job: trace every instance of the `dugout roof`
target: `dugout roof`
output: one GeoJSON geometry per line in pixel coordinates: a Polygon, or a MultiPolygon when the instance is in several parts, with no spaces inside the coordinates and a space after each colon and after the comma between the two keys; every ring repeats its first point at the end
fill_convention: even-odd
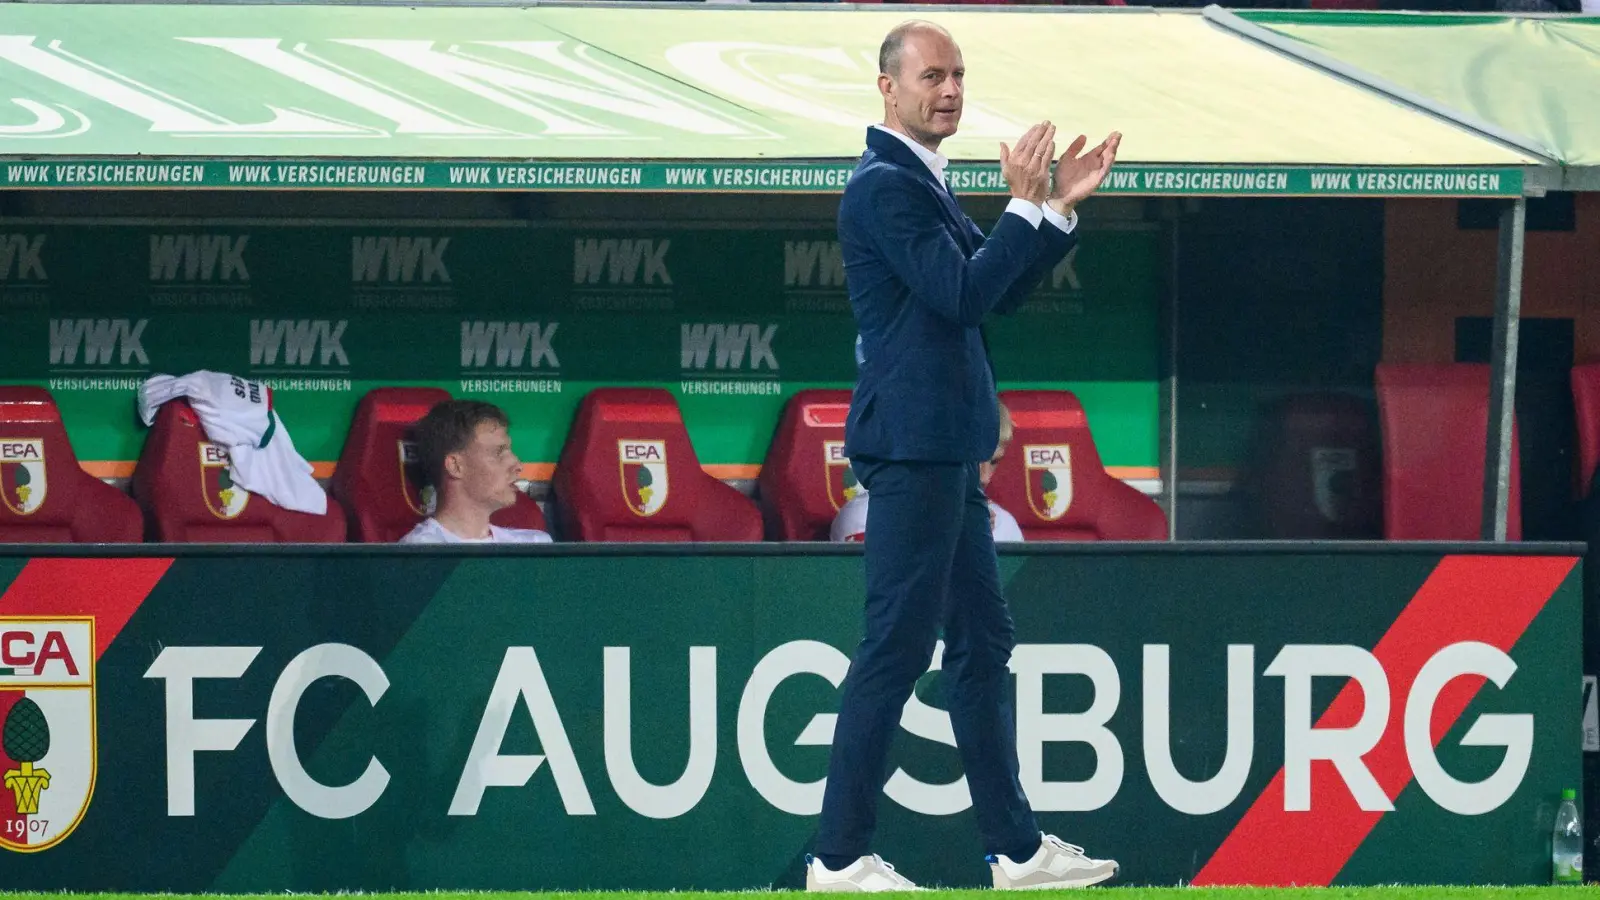
{"type": "MultiPolygon", "coordinates": [[[[983,10],[730,7],[467,6],[27,3],[0,5],[0,187],[318,188],[564,190],[837,191],[861,149],[863,128],[881,115],[874,82],[877,45],[885,31],[911,14],[943,23],[958,37],[967,62],[969,97],[961,134],[946,144],[959,190],[1004,193],[994,161],[998,145],[1043,117],[1098,139],[1115,128],[1125,134],[1119,168],[1106,193],[1175,194],[1508,196],[1522,194],[1525,174],[1551,167],[1566,149],[1560,128],[1527,126],[1554,150],[1461,123],[1300,59],[1190,11],[983,10]]],[[[1528,40],[1569,62],[1593,52],[1590,26],[1525,28],[1498,19],[1484,26],[1482,41],[1497,47],[1528,40]]],[[[1271,27],[1379,67],[1384,56],[1369,29],[1325,25],[1314,19],[1273,22],[1271,27]]],[[[1434,40],[1426,27],[1406,27],[1421,47],[1443,46],[1461,26],[1434,40]]]]}
{"type": "Polygon", "coordinates": [[[1521,17],[1405,14],[1310,15],[1293,13],[1245,12],[1240,17],[1355,70],[1356,77],[1382,92],[1396,87],[1421,97],[1451,117],[1490,123],[1560,161],[1567,170],[1568,186],[1600,190],[1600,90],[1600,17],[1521,17]]]}

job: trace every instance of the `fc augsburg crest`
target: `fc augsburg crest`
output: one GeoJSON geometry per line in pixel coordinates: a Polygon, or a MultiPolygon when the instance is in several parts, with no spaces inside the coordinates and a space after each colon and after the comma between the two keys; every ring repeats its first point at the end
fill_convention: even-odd
{"type": "Polygon", "coordinates": [[[66,838],[79,823],[92,797],[97,767],[94,683],[94,623],[92,618],[16,618],[0,618],[0,785],[0,846],[19,852],[42,851],[66,838]]]}
{"type": "Polygon", "coordinates": [[[861,490],[848,458],[844,454],[844,441],[824,441],[825,473],[828,497],[831,504],[836,511],[856,496],[861,490]]]}
{"type": "Polygon", "coordinates": [[[199,447],[203,496],[208,508],[214,516],[226,520],[236,518],[244,509],[250,496],[249,492],[234,483],[229,466],[230,460],[225,447],[209,442],[200,442],[199,447]]]}
{"type": "Polygon", "coordinates": [[[618,440],[619,464],[622,495],[629,509],[641,516],[652,516],[663,507],[668,495],[668,480],[665,441],[618,440]]]}
{"type": "Polygon", "coordinates": [[[1314,504],[1324,519],[1331,523],[1339,523],[1345,518],[1352,500],[1353,483],[1357,467],[1356,452],[1350,448],[1314,447],[1311,453],[1314,504]]]}
{"type": "Polygon", "coordinates": [[[402,493],[408,506],[419,516],[427,516],[433,514],[435,507],[435,493],[431,484],[418,490],[413,478],[425,475],[417,469],[418,461],[415,444],[406,440],[397,440],[400,466],[399,467],[402,493]]]}
{"type": "Polygon", "coordinates": [[[1051,521],[1058,520],[1067,512],[1072,500],[1070,445],[1028,445],[1023,448],[1027,498],[1031,509],[1040,519],[1051,521]]]}
{"type": "Polygon", "coordinates": [[[10,511],[18,515],[29,515],[40,508],[47,494],[47,482],[44,458],[44,442],[40,439],[0,438],[0,499],[10,511]]]}

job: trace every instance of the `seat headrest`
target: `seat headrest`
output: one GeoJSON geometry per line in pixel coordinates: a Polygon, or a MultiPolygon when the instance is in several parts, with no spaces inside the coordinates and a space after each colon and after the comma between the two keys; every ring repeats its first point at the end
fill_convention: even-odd
{"type": "Polygon", "coordinates": [[[56,404],[47,390],[33,386],[0,386],[0,521],[10,520],[20,525],[64,525],[73,521],[80,484],[91,477],[83,472],[69,441],[56,404]]]}
{"type": "Polygon", "coordinates": [[[187,399],[179,398],[165,402],[156,414],[135,470],[132,493],[151,518],[157,540],[180,542],[338,542],[344,539],[345,521],[342,511],[332,502],[323,516],[286,510],[232,482],[228,448],[209,439],[199,417],[187,399]]]}
{"type": "Polygon", "coordinates": [[[563,536],[581,540],[760,541],[762,534],[762,517],[756,503],[702,470],[673,396],[663,389],[603,388],[592,391],[582,401],[557,466],[554,485],[562,516],[563,536]]]}
{"type": "MultiPolygon", "coordinates": [[[[1381,424],[1385,537],[1392,540],[1476,540],[1480,537],[1491,368],[1485,364],[1387,364],[1377,365],[1375,379],[1381,424]]],[[[1516,423],[1513,419],[1507,538],[1520,541],[1520,459],[1516,423]]]]}
{"type": "Polygon", "coordinates": [[[1014,430],[1012,442],[996,469],[988,491],[990,498],[1014,515],[1027,540],[1165,540],[1168,524],[1160,505],[1104,470],[1082,405],[1071,392],[1018,390],[1005,392],[1000,397],[1012,415],[1014,430]]]}
{"type": "MultiPolygon", "coordinates": [[[[387,387],[370,390],[359,402],[330,487],[334,496],[349,509],[353,539],[364,542],[387,543],[400,539],[428,514],[432,501],[430,488],[421,488],[423,473],[416,471],[414,446],[409,430],[438,403],[452,399],[450,393],[438,388],[387,387]]],[[[500,527],[547,530],[545,519],[537,501],[519,492],[515,504],[491,515],[491,522],[500,527]]]]}
{"type": "Polygon", "coordinates": [[[689,522],[702,473],[673,395],[662,389],[603,388],[591,392],[580,404],[576,422],[562,453],[556,472],[556,490],[565,497],[582,498],[583,516],[613,524],[643,527],[683,526],[689,522]]]}
{"type": "Polygon", "coordinates": [[[1282,397],[1266,405],[1250,447],[1250,463],[1240,482],[1264,537],[1287,539],[1377,539],[1381,537],[1381,454],[1370,402],[1350,394],[1309,393],[1282,397]]]}
{"type": "Polygon", "coordinates": [[[178,517],[216,527],[228,523],[243,527],[266,527],[260,523],[266,501],[233,484],[229,472],[228,448],[209,440],[197,415],[187,399],[177,398],[164,403],[157,412],[136,468],[133,482],[134,494],[144,507],[159,517],[178,517]]]}
{"type": "Polygon", "coordinates": [[[35,386],[0,386],[0,542],[66,543],[139,542],[143,535],[143,523],[137,506],[124,492],[90,475],[81,468],[67,436],[59,411],[49,391],[35,386]]]}
{"type": "Polygon", "coordinates": [[[759,492],[769,537],[781,540],[826,540],[834,516],[854,492],[855,482],[844,448],[845,426],[852,393],[846,390],[809,389],[798,392],[786,403],[759,478],[759,492]]]}
{"type": "Polygon", "coordinates": [[[1587,363],[1572,367],[1570,377],[1575,409],[1575,423],[1578,441],[1578,450],[1574,474],[1574,497],[1580,499],[1588,495],[1591,483],[1600,464],[1600,363],[1587,363]]]}
{"type": "Polygon", "coordinates": [[[1015,516],[1024,529],[1031,527],[1075,528],[1092,526],[1095,519],[1094,501],[1101,485],[1111,476],[1105,473],[1080,401],[1068,391],[1006,391],[1001,397],[1013,420],[1013,438],[991,482],[990,496],[1015,516]]]}
{"type": "Polygon", "coordinates": [[[45,389],[37,386],[12,385],[0,387],[0,421],[19,423],[61,424],[60,414],[52,395],[45,389]]]}
{"type": "Polygon", "coordinates": [[[351,510],[357,539],[371,542],[395,540],[424,518],[427,506],[412,465],[414,449],[409,439],[410,428],[438,403],[452,399],[443,389],[386,387],[371,390],[359,401],[330,486],[334,495],[351,510]]]}

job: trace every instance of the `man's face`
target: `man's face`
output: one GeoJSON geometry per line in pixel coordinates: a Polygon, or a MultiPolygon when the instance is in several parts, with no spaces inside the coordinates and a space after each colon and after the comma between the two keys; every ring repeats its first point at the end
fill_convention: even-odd
{"type": "Polygon", "coordinates": [[[1002,441],[998,445],[990,460],[979,464],[980,483],[986,489],[991,481],[996,469],[1004,454],[1007,446],[1006,442],[1002,441]]]}
{"type": "Polygon", "coordinates": [[[919,30],[907,35],[902,45],[898,75],[880,75],[880,84],[901,126],[910,137],[925,145],[934,145],[956,133],[961,116],[964,94],[964,66],[959,48],[948,36],[929,30],[919,30]]]}
{"type": "Polygon", "coordinates": [[[457,462],[458,488],[471,503],[485,508],[500,509],[514,505],[517,489],[515,483],[520,476],[521,462],[511,450],[511,443],[506,427],[493,422],[482,422],[477,425],[473,439],[463,451],[453,455],[457,462]]]}

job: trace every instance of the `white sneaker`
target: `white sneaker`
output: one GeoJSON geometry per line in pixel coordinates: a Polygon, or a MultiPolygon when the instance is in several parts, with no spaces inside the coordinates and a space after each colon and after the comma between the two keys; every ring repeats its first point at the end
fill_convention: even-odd
{"type": "Polygon", "coordinates": [[[808,855],[806,890],[810,892],[868,892],[919,891],[924,890],[896,872],[892,866],[875,854],[862,857],[850,865],[839,871],[830,870],[818,859],[808,855]]]}
{"type": "Polygon", "coordinates": [[[1119,872],[1117,861],[1091,859],[1084,854],[1083,848],[1067,843],[1052,835],[1041,834],[1041,847],[1029,860],[1018,863],[1003,855],[988,856],[995,889],[1021,890],[1071,888],[1087,887],[1110,879],[1119,872]]]}

